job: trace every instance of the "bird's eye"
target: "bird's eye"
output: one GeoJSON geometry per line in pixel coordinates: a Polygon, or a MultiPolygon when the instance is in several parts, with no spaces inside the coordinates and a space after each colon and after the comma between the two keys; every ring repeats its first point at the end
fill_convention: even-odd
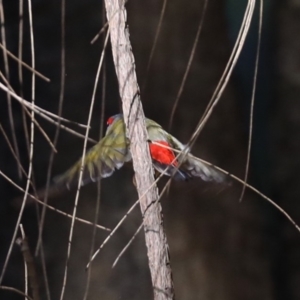
{"type": "Polygon", "coordinates": [[[111,125],[113,123],[114,119],[115,118],[112,117],[108,118],[107,123],[107,125],[111,125]]]}

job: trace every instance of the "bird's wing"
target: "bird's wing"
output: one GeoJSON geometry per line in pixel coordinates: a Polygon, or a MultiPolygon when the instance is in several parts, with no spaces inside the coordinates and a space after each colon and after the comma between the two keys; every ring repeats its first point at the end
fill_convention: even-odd
{"type": "MultiPolygon", "coordinates": [[[[125,163],[131,159],[131,157],[128,145],[128,141],[125,135],[125,130],[123,120],[119,120],[107,133],[105,137],[99,141],[99,143],[92,147],[86,154],[84,162],[82,185],[83,185],[91,181],[94,181],[111,176],[116,169],[120,169],[125,163]]],[[[53,179],[57,185],[64,184],[69,188],[75,185],[78,181],[81,165],[81,159],[63,174],[53,179]]]]}

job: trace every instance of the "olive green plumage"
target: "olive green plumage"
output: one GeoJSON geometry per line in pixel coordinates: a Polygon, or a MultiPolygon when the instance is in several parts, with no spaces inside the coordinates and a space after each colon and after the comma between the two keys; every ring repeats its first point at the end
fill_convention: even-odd
{"type": "MultiPolygon", "coordinates": [[[[82,183],[83,185],[90,181],[96,181],[102,178],[111,176],[114,171],[121,168],[125,163],[131,160],[131,156],[129,146],[129,141],[125,134],[125,126],[122,113],[109,118],[109,125],[103,138],[87,152],[84,160],[83,179],[82,183]]],[[[173,154],[178,155],[176,151],[184,151],[177,158],[178,168],[173,165],[165,165],[157,161],[153,160],[153,165],[156,170],[160,172],[166,171],[166,175],[172,176],[176,179],[186,180],[193,177],[200,177],[205,181],[209,181],[214,180],[218,182],[222,182],[225,176],[214,168],[206,165],[200,162],[193,156],[189,153],[185,153],[188,149],[179,141],[174,137],[168,133],[157,123],[150,119],[146,119],[146,126],[150,142],[161,141],[165,141],[175,150],[173,154]]],[[[69,188],[77,183],[81,165],[81,159],[63,174],[53,180],[58,184],[64,184],[69,188]]]]}

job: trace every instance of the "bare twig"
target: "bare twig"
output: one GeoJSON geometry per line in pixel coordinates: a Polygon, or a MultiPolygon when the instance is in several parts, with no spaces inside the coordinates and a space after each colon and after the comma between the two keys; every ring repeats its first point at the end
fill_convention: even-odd
{"type": "Polygon", "coordinates": [[[0,48],[7,53],[7,55],[11,57],[11,58],[15,60],[30,71],[38,76],[42,79],[46,81],[46,82],[50,82],[50,79],[45,76],[30,66],[24,62],[22,61],[8,50],[7,50],[5,46],[0,43],[0,48]]]}
{"type": "MultiPolygon", "coordinates": [[[[21,103],[22,108],[23,124],[25,132],[26,141],[28,145],[28,152],[29,150],[29,142],[30,138],[29,137],[28,130],[25,117],[26,117],[25,113],[26,114],[30,117],[31,117],[30,113],[26,107],[21,103]]],[[[50,139],[39,123],[34,119],[34,122],[36,126],[40,131],[41,133],[45,138],[48,143],[55,153],[57,152],[57,151],[52,143],[50,139]]],[[[15,92],[10,84],[4,76],[0,70],[0,79],[1,77],[11,92],[15,93],[15,92]]],[[[20,169],[21,167],[21,165],[18,157],[17,156],[17,162],[20,169]]]]}
{"type": "Polygon", "coordinates": [[[114,268],[118,262],[119,260],[122,256],[132,243],[136,237],[143,227],[143,221],[141,224],[128,242],[118,255],[113,263],[112,268],[114,268]]]}
{"type": "Polygon", "coordinates": [[[138,193],[141,199],[140,204],[144,220],[144,227],[146,243],[154,295],[154,299],[174,299],[174,294],[167,240],[163,227],[163,220],[160,203],[156,202],[159,197],[156,185],[150,188],[148,192],[144,195],[144,191],[154,183],[154,177],[152,163],[150,156],[147,140],[147,133],[145,123],[145,119],[139,95],[139,89],[136,76],[134,59],[129,38],[129,31],[126,27],[126,12],[123,1],[113,0],[105,0],[105,3],[109,25],[114,63],[119,83],[119,92],[122,100],[124,117],[127,133],[130,140],[130,146],[133,162],[138,193]]]}
{"type": "MultiPolygon", "coordinates": [[[[13,246],[16,238],[17,233],[25,207],[30,185],[31,183],[31,179],[33,168],[34,141],[34,136],[35,130],[34,124],[35,114],[33,110],[31,112],[31,120],[30,143],[29,163],[28,172],[28,177],[26,182],[26,186],[22,203],[12,238],[1,273],[0,280],[0,286],[2,282],[7,268],[7,267],[12,251],[13,246]]],[[[35,69],[35,62],[34,39],[33,31],[32,10],[32,5],[31,0],[28,0],[29,23],[30,31],[31,58],[32,62],[32,68],[35,69]]],[[[34,106],[35,100],[35,73],[32,73],[32,106],[34,106]]]]}
{"type": "Polygon", "coordinates": [[[1,122],[0,125],[0,131],[2,134],[12,154],[16,161],[19,165],[22,172],[25,177],[27,178],[27,174],[23,167],[22,166],[22,165],[18,159],[18,158],[14,150],[6,133],[3,128],[1,122]]]}
{"type": "MultiPolygon", "coordinates": [[[[129,241],[121,251],[115,260],[112,266],[112,268],[114,268],[118,262],[121,257],[133,242],[136,237],[142,228],[143,226],[143,221],[141,224],[129,241]]],[[[160,194],[160,195],[157,201],[161,201],[160,200],[165,192],[169,189],[171,182],[172,178],[169,178],[168,182],[165,185],[163,189],[160,194]]],[[[163,172],[155,181],[157,182],[163,174],[163,172]]]]}
{"type": "Polygon", "coordinates": [[[168,0],[164,0],[162,9],[161,10],[159,21],[157,26],[155,36],[151,50],[148,61],[146,71],[145,79],[142,85],[142,92],[145,90],[147,83],[149,73],[153,57],[154,57],[154,53],[158,42],[158,38],[161,31],[163,19],[164,19],[166,8],[168,0]]]}
{"type": "Polygon", "coordinates": [[[108,22],[106,22],[102,27],[98,33],[97,33],[93,39],[92,38],[91,44],[94,44],[98,38],[99,38],[101,34],[105,32],[105,30],[108,26],[108,22]]]}
{"type": "Polygon", "coordinates": [[[40,298],[39,291],[39,287],[37,274],[34,260],[29,247],[27,239],[22,224],[20,224],[20,228],[22,236],[22,238],[17,238],[16,243],[20,246],[26,268],[28,271],[28,279],[31,289],[33,297],[34,300],[39,300],[40,298]]]}
{"type": "Polygon", "coordinates": [[[296,222],[282,207],[277,204],[270,198],[249,184],[238,177],[219,167],[199,158],[193,156],[193,159],[197,160],[209,166],[212,166],[221,172],[227,175],[251,190],[258,195],[264,199],[268,202],[274,207],[282,214],[286,217],[299,233],[300,233],[300,228],[298,224],[296,222]]]}
{"type": "MultiPolygon", "coordinates": [[[[103,63],[102,72],[102,81],[101,85],[102,85],[100,116],[100,121],[99,140],[103,137],[104,129],[104,115],[105,109],[106,87],[106,64],[104,59],[103,63]]],[[[95,212],[94,220],[94,224],[97,224],[99,217],[101,194],[102,181],[100,179],[97,183],[97,194],[95,212]]],[[[87,277],[85,291],[84,295],[83,300],[87,300],[89,295],[90,284],[91,282],[92,268],[89,268],[87,272],[87,277]]],[[[90,260],[93,255],[94,251],[95,248],[96,236],[97,233],[96,226],[94,226],[92,236],[89,258],[90,260]]],[[[105,21],[105,9],[106,8],[102,7],[102,16],[103,24],[105,21]]],[[[103,40],[103,47],[105,46],[106,42],[106,37],[104,37],[103,40]]]]}
{"type": "MultiPolygon", "coordinates": [[[[61,3],[61,66],[60,91],[58,109],[58,116],[61,117],[62,113],[64,96],[65,86],[65,68],[66,70],[65,63],[65,0],[62,0],[61,3]]],[[[52,168],[54,160],[55,151],[51,151],[49,159],[49,163],[47,173],[46,185],[45,192],[44,203],[48,203],[48,194],[50,186],[51,180],[52,168]]],[[[39,233],[35,252],[35,256],[37,256],[40,245],[42,239],[42,235],[44,224],[46,213],[46,209],[45,205],[42,209],[41,216],[39,224],[39,233]]],[[[56,147],[58,140],[60,131],[60,127],[61,119],[58,119],[58,123],[56,129],[54,137],[53,142],[54,147],[56,147]]]]}
{"type": "MultiPolygon", "coordinates": [[[[19,0],[19,29],[18,50],[18,73],[20,89],[20,95],[23,99],[24,98],[23,91],[23,70],[22,66],[23,48],[23,37],[24,29],[23,31],[24,25],[23,27],[24,19],[24,10],[23,5],[24,7],[24,2],[23,0],[19,0]]],[[[22,106],[22,119],[24,132],[28,155],[29,157],[29,133],[27,121],[25,112],[25,108],[26,107],[22,106]]]]}
{"type": "MultiPolygon", "coordinates": [[[[17,157],[17,161],[20,161],[20,156],[19,149],[17,141],[16,134],[14,118],[12,108],[11,97],[8,93],[7,95],[8,113],[9,121],[11,129],[13,147],[16,155],[17,157]]],[[[5,26],[4,10],[2,0],[0,0],[0,9],[1,31],[1,38],[5,49],[6,49],[6,39],[5,26]]],[[[5,71],[5,75],[7,79],[8,83],[10,80],[10,76],[8,59],[7,52],[8,51],[4,50],[3,53],[4,67],[5,71]]],[[[19,178],[23,177],[22,176],[21,167],[20,169],[20,164],[17,164],[19,178]]]]}
{"type": "Polygon", "coordinates": [[[0,285],[0,290],[4,290],[11,291],[25,297],[25,298],[29,300],[33,300],[34,299],[30,297],[23,292],[15,288],[6,286],[0,285]]]}
{"type": "Polygon", "coordinates": [[[40,107],[35,104],[33,104],[19,96],[13,91],[9,88],[4,85],[0,82],[0,88],[4,91],[9,94],[16,100],[29,109],[36,111],[34,112],[47,120],[49,119],[45,118],[46,115],[59,120],[63,121],[67,123],[74,124],[80,127],[85,128],[88,126],[77,122],[72,121],[61,117],[47,110],[40,107]]]}
{"type": "MultiPolygon", "coordinates": [[[[53,120],[52,117],[62,121],[77,125],[80,127],[85,127],[86,129],[86,125],[85,125],[65,119],[58,116],[50,112],[30,103],[22,98],[12,91],[7,87],[0,82],[0,89],[4,90],[6,92],[11,94],[11,96],[23,105],[29,109],[42,117],[46,120],[56,125],[58,124],[58,122],[53,120]]],[[[72,134],[81,138],[85,138],[85,136],[72,129],[60,124],[60,128],[72,134]]],[[[97,143],[98,142],[90,138],[88,138],[88,141],[93,143],[97,143]]]]}
{"type": "Polygon", "coordinates": [[[197,31],[191,51],[187,65],[186,69],[183,76],[178,92],[171,112],[169,124],[169,130],[171,129],[175,113],[176,110],[180,99],[183,92],[188,75],[193,61],[198,43],[204,20],[205,15],[207,8],[207,0],[205,0],[203,5],[203,9],[201,14],[199,23],[197,31]]]}
{"type": "MultiPolygon", "coordinates": [[[[260,0],[260,15],[259,20],[258,39],[256,52],[256,56],[254,74],[252,92],[251,100],[250,115],[249,134],[248,141],[247,158],[245,172],[244,178],[244,182],[247,182],[249,169],[252,142],[253,126],[253,119],[254,109],[255,97],[257,78],[258,71],[259,55],[261,45],[261,41],[263,14],[263,2],[264,1],[260,0]]],[[[242,190],[240,197],[239,202],[241,202],[243,198],[245,191],[246,187],[244,184],[242,190]]]]}
{"type": "Polygon", "coordinates": [[[105,50],[109,35],[108,31],[105,42],[104,47],[101,54],[96,75],[94,86],[90,107],[87,124],[88,124],[86,131],[81,162],[81,166],[80,171],[78,182],[77,191],[75,198],[71,225],[68,242],[67,257],[66,261],[62,288],[60,296],[60,300],[63,300],[65,292],[67,278],[68,272],[68,265],[70,257],[72,244],[75,220],[76,216],[78,203],[79,199],[80,191],[82,184],[84,164],[84,160],[85,158],[87,145],[88,137],[90,126],[92,115],[95,99],[97,88],[104,57],[105,50]]]}
{"type": "MultiPolygon", "coordinates": [[[[102,243],[98,249],[95,252],[88,263],[86,267],[88,269],[95,258],[100,252],[103,248],[109,241],[115,233],[117,231],[137,205],[138,204],[139,204],[141,199],[146,195],[151,188],[157,184],[157,183],[161,178],[167,171],[167,169],[165,169],[164,172],[161,173],[152,184],[152,185],[147,188],[144,192],[135,202],[123,216],[121,219],[102,243]]],[[[1,175],[1,170],[0,173],[1,175]]],[[[159,197],[158,200],[160,199],[159,197]]]]}
{"type": "Polygon", "coordinates": [[[249,30],[253,15],[255,4],[255,0],[248,0],[248,2],[238,36],[228,62],[220,80],[217,86],[211,99],[210,100],[205,112],[204,112],[203,116],[199,122],[190,140],[189,145],[193,144],[197,138],[204,127],[204,126],[212,114],[222,95],[228,83],[234,68],[236,64],[243,47],[249,30]]]}
{"type": "MultiPolygon", "coordinates": [[[[34,196],[28,193],[28,199],[31,199],[35,201],[40,204],[40,205],[45,206],[49,209],[56,212],[56,213],[60,214],[69,218],[72,218],[72,215],[67,214],[67,213],[60,210],[50,205],[46,204],[45,203],[34,196]]],[[[20,191],[24,193],[25,191],[23,188],[18,185],[10,178],[6,175],[0,170],[0,176],[1,176],[6,180],[20,191]]],[[[87,221],[87,220],[76,217],[75,219],[80,222],[89,225],[95,225],[91,222],[87,221]]],[[[108,228],[97,224],[96,223],[96,227],[103,230],[107,231],[111,231],[112,230],[108,228]]]]}
{"type": "MultiPolygon", "coordinates": [[[[28,269],[27,264],[25,258],[24,261],[24,270],[25,286],[25,291],[24,291],[27,296],[28,294],[28,285],[29,287],[28,280],[28,269]]],[[[18,242],[18,238],[16,241],[17,245],[19,242],[20,241],[24,240],[26,236],[25,237],[25,232],[23,226],[23,224],[20,224],[20,229],[22,237],[18,242]]]]}

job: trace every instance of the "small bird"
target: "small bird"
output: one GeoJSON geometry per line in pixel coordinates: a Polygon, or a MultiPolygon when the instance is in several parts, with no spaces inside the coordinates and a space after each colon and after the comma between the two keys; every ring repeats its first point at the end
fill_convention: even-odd
{"type": "MultiPolygon", "coordinates": [[[[155,170],[168,176],[172,176],[176,180],[188,180],[194,177],[199,177],[205,181],[210,181],[223,182],[226,176],[212,166],[208,166],[196,159],[180,141],[167,132],[157,123],[152,120],[146,118],[146,127],[148,132],[150,153],[155,170]]],[[[115,170],[120,169],[123,165],[131,160],[130,143],[126,135],[124,119],[122,114],[118,114],[111,117],[107,120],[107,128],[105,136],[94,146],[87,152],[84,162],[82,186],[91,181],[96,181],[111,176],[115,170]]],[[[81,159],[63,174],[54,178],[55,184],[60,185],[65,184],[69,189],[77,183],[81,166],[81,159]]]]}

